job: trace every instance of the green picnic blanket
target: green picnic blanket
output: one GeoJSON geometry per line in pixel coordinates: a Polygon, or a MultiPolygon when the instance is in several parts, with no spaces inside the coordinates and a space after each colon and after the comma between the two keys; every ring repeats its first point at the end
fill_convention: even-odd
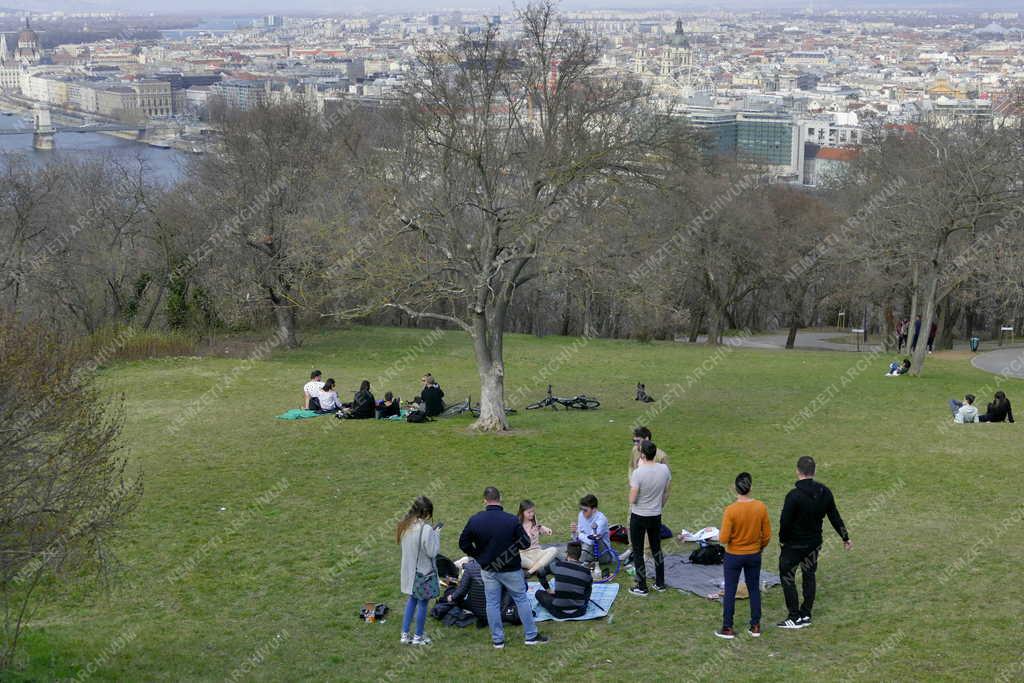
{"type": "Polygon", "coordinates": [[[328,413],[320,413],[316,411],[301,409],[291,409],[280,415],[276,416],[277,419],[290,420],[294,420],[317,417],[328,413]]]}

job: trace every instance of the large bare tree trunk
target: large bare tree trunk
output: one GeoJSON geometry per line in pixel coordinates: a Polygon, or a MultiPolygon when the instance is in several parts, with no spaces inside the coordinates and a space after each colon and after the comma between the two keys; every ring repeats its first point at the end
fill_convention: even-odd
{"type": "MultiPolygon", "coordinates": [[[[473,430],[493,432],[509,430],[509,423],[505,412],[504,395],[503,335],[503,314],[500,309],[495,315],[497,321],[489,325],[485,313],[478,313],[473,328],[474,349],[480,380],[480,416],[472,426],[473,430]]],[[[503,304],[497,302],[494,307],[503,309],[503,304]]]]}
{"type": "Polygon", "coordinates": [[[708,332],[706,341],[706,345],[711,346],[716,346],[720,344],[722,336],[725,319],[725,312],[716,304],[711,304],[708,308],[708,332]]]}
{"type": "Polygon", "coordinates": [[[274,307],[275,318],[283,338],[282,342],[285,347],[289,349],[295,349],[299,347],[299,343],[296,334],[296,312],[294,307],[287,305],[275,294],[271,293],[270,297],[274,307]]]}
{"type": "Polygon", "coordinates": [[[922,372],[924,363],[927,356],[927,339],[934,316],[939,275],[937,266],[938,260],[937,258],[929,267],[923,278],[923,305],[922,322],[917,345],[913,353],[910,374],[916,376],[920,376],[922,372]]]}

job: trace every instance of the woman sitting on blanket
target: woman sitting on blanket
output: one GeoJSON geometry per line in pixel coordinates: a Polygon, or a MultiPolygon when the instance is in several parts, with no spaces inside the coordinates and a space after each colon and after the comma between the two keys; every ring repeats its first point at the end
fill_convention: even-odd
{"type": "Polygon", "coordinates": [[[383,400],[377,403],[376,410],[376,417],[379,419],[386,419],[390,417],[400,415],[400,399],[394,397],[392,392],[387,391],[383,400]]]}
{"type": "Polygon", "coordinates": [[[336,412],[342,408],[338,395],[335,389],[335,379],[329,378],[318,392],[317,397],[319,401],[320,408],[320,412],[336,412]]]}
{"type": "Polygon", "coordinates": [[[555,558],[557,554],[557,548],[541,548],[539,541],[540,535],[552,535],[553,531],[537,522],[535,504],[529,500],[524,500],[519,504],[518,517],[530,540],[531,544],[529,548],[520,552],[521,562],[526,576],[542,573],[555,558]]]}

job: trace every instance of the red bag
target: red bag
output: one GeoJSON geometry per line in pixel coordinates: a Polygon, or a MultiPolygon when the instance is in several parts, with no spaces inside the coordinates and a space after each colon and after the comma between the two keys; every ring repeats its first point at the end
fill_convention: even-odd
{"type": "Polygon", "coordinates": [[[610,541],[620,543],[628,543],[628,529],[622,525],[614,525],[609,528],[609,533],[610,541]]]}

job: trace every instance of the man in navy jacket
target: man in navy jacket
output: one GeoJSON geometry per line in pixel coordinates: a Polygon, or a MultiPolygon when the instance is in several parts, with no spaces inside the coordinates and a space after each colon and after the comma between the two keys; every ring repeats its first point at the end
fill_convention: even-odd
{"type": "Polygon", "coordinates": [[[484,491],[485,510],[477,513],[470,518],[460,536],[459,543],[460,549],[479,563],[485,591],[487,617],[494,647],[500,649],[504,647],[504,632],[501,617],[501,596],[503,587],[510,593],[524,627],[526,645],[545,644],[549,638],[538,633],[535,623],[520,560],[520,550],[529,548],[530,540],[517,517],[503,511],[499,490],[494,487],[487,487],[484,491]]]}

